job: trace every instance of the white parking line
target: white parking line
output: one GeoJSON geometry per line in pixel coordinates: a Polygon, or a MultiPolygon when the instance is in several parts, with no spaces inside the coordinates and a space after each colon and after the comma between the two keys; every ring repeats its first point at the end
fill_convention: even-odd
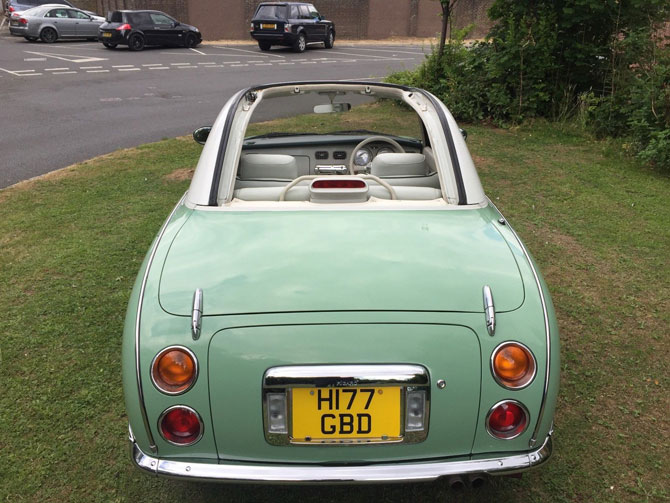
{"type": "Polygon", "coordinates": [[[265,61],[263,60],[249,60],[248,63],[262,63],[265,61]]]}
{"type": "Polygon", "coordinates": [[[369,58],[382,59],[388,59],[387,57],[383,56],[372,55],[368,55],[357,53],[352,53],[334,50],[330,49],[332,50],[328,51],[332,54],[342,54],[352,56],[365,57],[369,58]]]}
{"type": "Polygon", "coordinates": [[[136,67],[132,68],[121,68],[117,70],[121,72],[136,71],[141,71],[141,69],[139,68],[135,68],[136,67]]]}
{"type": "Polygon", "coordinates": [[[110,72],[110,70],[87,70],[86,73],[106,73],[110,72]]]}
{"type": "Polygon", "coordinates": [[[79,68],[85,70],[94,69],[100,69],[103,67],[101,66],[82,66],[79,68]]]}
{"type": "Polygon", "coordinates": [[[172,63],[169,65],[174,66],[179,66],[186,65],[190,65],[190,63],[172,63]]]}
{"type": "Polygon", "coordinates": [[[238,64],[241,62],[239,61],[224,61],[223,64],[238,64]]]}
{"type": "Polygon", "coordinates": [[[89,57],[82,57],[81,55],[63,54],[41,52],[23,51],[29,54],[62,60],[77,63],[82,63],[98,61],[104,61],[109,58],[89,57]]]}
{"type": "Polygon", "coordinates": [[[212,65],[208,65],[202,66],[205,68],[223,68],[224,66],[225,65],[210,64],[212,65]]]}
{"type": "Polygon", "coordinates": [[[154,67],[163,66],[163,64],[143,64],[140,66],[145,67],[154,67]]]}
{"type": "Polygon", "coordinates": [[[25,73],[17,75],[21,77],[30,76],[37,76],[44,75],[41,73],[25,73]]]}
{"type": "Polygon", "coordinates": [[[196,66],[179,66],[175,68],[182,69],[192,69],[199,68],[196,66]]]}
{"type": "Polygon", "coordinates": [[[235,67],[250,66],[247,64],[234,64],[232,65],[229,66],[235,67]]]}
{"type": "Polygon", "coordinates": [[[43,70],[48,71],[63,71],[68,70],[70,69],[66,67],[63,67],[59,68],[46,68],[43,70]]]}
{"type": "Polygon", "coordinates": [[[303,61],[305,62],[301,62],[301,64],[317,64],[317,62],[315,61],[303,61]]]}
{"type": "Polygon", "coordinates": [[[54,72],[53,75],[58,75],[71,74],[75,74],[78,72],[74,71],[57,71],[59,72],[54,72]]]}
{"type": "Polygon", "coordinates": [[[190,50],[198,54],[203,55],[208,55],[205,53],[200,51],[193,48],[190,49],[190,50]]]}
{"type": "Polygon", "coordinates": [[[296,63],[290,62],[281,62],[277,64],[281,65],[293,65],[296,63]]]}
{"type": "Polygon", "coordinates": [[[274,64],[272,63],[258,63],[253,66],[271,66],[274,64]]]}
{"type": "Polygon", "coordinates": [[[112,65],[112,68],[127,68],[134,67],[134,65],[112,65]]]}
{"type": "Polygon", "coordinates": [[[29,70],[16,70],[12,73],[17,74],[24,74],[32,72],[35,72],[35,70],[31,69],[29,70]]]}
{"type": "Polygon", "coordinates": [[[419,56],[423,56],[426,54],[423,52],[412,52],[399,50],[385,49],[373,49],[357,47],[356,48],[352,47],[352,49],[357,50],[367,51],[380,52],[391,52],[397,54],[411,54],[419,56]]]}
{"type": "Polygon", "coordinates": [[[150,67],[149,70],[167,70],[170,68],[168,67],[150,67]]]}
{"type": "Polygon", "coordinates": [[[285,59],[285,56],[283,56],[275,54],[258,54],[258,51],[254,51],[236,48],[234,47],[220,46],[216,46],[214,47],[219,47],[225,49],[235,51],[240,51],[242,52],[254,54],[255,57],[275,57],[283,59],[285,59]]]}
{"type": "Polygon", "coordinates": [[[41,58],[24,58],[24,62],[42,61],[46,61],[48,59],[44,57],[39,57],[41,58]]]}
{"type": "Polygon", "coordinates": [[[198,62],[195,64],[202,65],[207,65],[216,64],[216,62],[198,62]]]}

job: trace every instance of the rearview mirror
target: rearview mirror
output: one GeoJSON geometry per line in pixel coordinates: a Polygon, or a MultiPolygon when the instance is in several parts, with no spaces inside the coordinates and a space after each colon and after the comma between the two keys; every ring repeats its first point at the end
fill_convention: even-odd
{"type": "Polygon", "coordinates": [[[197,129],[193,132],[193,139],[198,143],[204,145],[206,142],[209,135],[211,131],[211,126],[204,126],[206,127],[201,127],[197,129]]]}
{"type": "Polygon", "coordinates": [[[326,113],[345,112],[351,110],[351,103],[331,103],[333,104],[317,105],[314,108],[314,113],[326,113]]]}

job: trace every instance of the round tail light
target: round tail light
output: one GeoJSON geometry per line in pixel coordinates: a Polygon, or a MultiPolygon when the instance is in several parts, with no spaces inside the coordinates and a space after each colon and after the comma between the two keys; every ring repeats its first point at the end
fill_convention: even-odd
{"type": "Polygon", "coordinates": [[[173,395],[184,393],[194,384],[197,377],[197,360],[194,354],[186,348],[179,346],[173,346],[162,350],[154,359],[151,366],[151,375],[154,385],[162,392],[173,395]]]}
{"type": "Polygon", "coordinates": [[[536,362],[534,356],[526,346],[516,342],[507,342],[498,346],[494,351],[491,359],[492,371],[494,377],[498,383],[507,388],[512,389],[520,389],[529,385],[535,377],[536,371],[536,362]]]}
{"type": "Polygon", "coordinates": [[[166,441],[174,445],[187,446],[194,444],[201,438],[203,431],[203,424],[201,419],[197,412],[189,407],[181,405],[177,405],[170,408],[163,412],[159,420],[159,429],[162,436],[166,441]]]}
{"type": "Polygon", "coordinates": [[[493,437],[501,439],[510,439],[515,438],[522,434],[527,428],[529,421],[529,415],[526,408],[519,402],[510,400],[506,400],[497,404],[492,407],[487,416],[486,423],[487,430],[493,437]]]}

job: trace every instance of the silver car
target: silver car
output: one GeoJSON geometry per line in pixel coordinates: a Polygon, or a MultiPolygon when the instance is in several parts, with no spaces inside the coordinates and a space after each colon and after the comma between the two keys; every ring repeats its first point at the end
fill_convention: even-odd
{"type": "Polygon", "coordinates": [[[98,27],[106,21],[103,17],[92,15],[80,9],[58,4],[46,4],[41,6],[26,10],[19,15],[13,15],[10,19],[10,33],[15,36],[21,36],[30,41],[35,41],[39,39],[46,43],[52,43],[60,39],[86,38],[85,39],[97,40],[98,27]]]}

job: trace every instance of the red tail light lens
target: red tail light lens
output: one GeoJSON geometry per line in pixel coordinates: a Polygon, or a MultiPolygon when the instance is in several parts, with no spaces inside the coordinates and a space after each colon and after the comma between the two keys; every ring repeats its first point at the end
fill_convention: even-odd
{"type": "Polygon", "coordinates": [[[116,28],[117,31],[131,30],[132,29],[130,24],[126,23],[116,28]]]}
{"type": "Polygon", "coordinates": [[[27,19],[23,18],[19,18],[18,22],[23,25],[27,25],[28,23],[27,19]]]}
{"type": "Polygon", "coordinates": [[[15,11],[15,8],[11,6],[8,9],[8,10],[10,13],[15,11]]]}
{"type": "Polygon", "coordinates": [[[344,179],[337,180],[339,179],[335,178],[331,180],[326,180],[322,179],[316,180],[312,183],[312,188],[317,189],[362,189],[366,188],[366,184],[364,180],[344,179]]]}
{"type": "Polygon", "coordinates": [[[186,406],[179,405],[167,409],[161,416],[159,420],[159,429],[161,434],[166,441],[172,444],[182,446],[186,446],[194,444],[201,438],[203,431],[203,424],[201,419],[196,411],[186,406]]]}
{"type": "Polygon", "coordinates": [[[497,404],[489,411],[486,422],[487,430],[493,437],[501,439],[510,439],[515,438],[522,434],[527,428],[529,420],[529,416],[525,407],[519,402],[508,400],[497,404]]]}

